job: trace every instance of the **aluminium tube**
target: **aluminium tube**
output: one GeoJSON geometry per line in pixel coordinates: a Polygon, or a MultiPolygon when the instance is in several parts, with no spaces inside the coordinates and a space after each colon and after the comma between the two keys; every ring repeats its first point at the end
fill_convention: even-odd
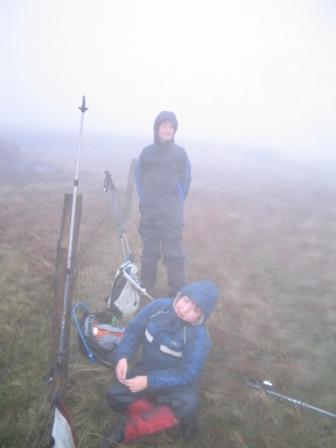
{"type": "Polygon", "coordinates": [[[75,221],[77,199],[78,181],[80,159],[83,137],[83,132],[84,114],[88,108],[86,107],[85,96],[82,96],[82,105],[78,108],[81,112],[79,135],[78,144],[76,165],[74,182],[73,183],[73,189],[72,206],[70,223],[69,238],[67,257],[67,262],[65,279],[63,311],[61,325],[59,343],[59,347],[57,355],[57,365],[63,368],[65,349],[67,310],[69,301],[70,281],[73,268],[72,264],[75,221]]]}
{"type": "Polygon", "coordinates": [[[280,399],[280,400],[284,400],[289,402],[293,404],[313,411],[322,415],[327,416],[332,418],[336,418],[336,414],[317,407],[296,399],[286,395],[280,393],[273,390],[273,385],[270,381],[266,380],[262,381],[254,380],[247,380],[247,385],[255,389],[260,390],[265,392],[265,393],[280,399]]]}

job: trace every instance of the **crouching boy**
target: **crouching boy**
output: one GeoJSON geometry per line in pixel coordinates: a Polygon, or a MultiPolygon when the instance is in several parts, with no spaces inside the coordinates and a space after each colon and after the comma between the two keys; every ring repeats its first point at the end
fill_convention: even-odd
{"type": "Polygon", "coordinates": [[[116,446],[120,443],[129,443],[146,434],[152,434],[179,425],[183,428],[192,429],[197,411],[199,398],[198,381],[210,350],[211,342],[204,323],[211,313],[218,298],[219,291],[213,282],[207,280],[185,285],[174,299],[164,298],[156,300],[145,307],[130,323],[118,348],[116,355],[116,374],[118,381],[107,390],[107,398],[112,409],[126,413],[126,421],[116,425],[111,433],[103,441],[101,447],[108,448],[116,446]],[[142,344],[143,346],[141,360],[133,368],[129,368],[129,362],[142,344]]]}

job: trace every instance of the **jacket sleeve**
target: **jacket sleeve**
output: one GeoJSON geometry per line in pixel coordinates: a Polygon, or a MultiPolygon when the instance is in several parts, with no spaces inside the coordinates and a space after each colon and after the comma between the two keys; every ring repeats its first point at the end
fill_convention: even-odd
{"type": "Polygon", "coordinates": [[[143,182],[144,170],[143,153],[141,153],[137,161],[135,171],[135,182],[139,198],[141,199],[143,191],[143,182]]]}
{"type": "Polygon", "coordinates": [[[187,196],[189,191],[191,180],[191,166],[190,161],[186,153],[185,154],[185,160],[183,172],[181,178],[181,185],[184,197],[184,200],[187,196]]]}
{"type": "Polygon", "coordinates": [[[147,326],[148,321],[153,314],[163,306],[160,300],[155,300],[157,301],[152,302],[146,306],[131,320],[126,329],[122,339],[118,346],[118,348],[115,357],[115,361],[118,362],[122,358],[126,358],[129,360],[132,358],[144,340],[145,335],[145,331],[147,326]]]}
{"type": "Polygon", "coordinates": [[[173,368],[159,369],[152,371],[147,375],[148,387],[151,390],[155,390],[163,388],[187,385],[193,383],[200,375],[209,354],[211,345],[210,339],[205,328],[203,326],[202,331],[198,332],[197,336],[194,340],[187,344],[179,366],[173,368]]]}

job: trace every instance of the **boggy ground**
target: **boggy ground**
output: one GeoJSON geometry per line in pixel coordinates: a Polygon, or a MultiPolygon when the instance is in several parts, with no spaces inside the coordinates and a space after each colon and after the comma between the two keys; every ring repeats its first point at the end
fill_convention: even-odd
{"type": "MultiPolygon", "coordinates": [[[[189,281],[212,278],[221,289],[221,299],[209,323],[209,331],[213,340],[213,349],[204,373],[198,432],[192,445],[196,447],[255,448],[331,448],[336,446],[336,433],[334,420],[292,406],[253,390],[245,384],[249,378],[270,379],[276,390],[336,413],[335,362],[336,281],[334,276],[336,228],[335,183],[319,174],[301,173],[297,177],[294,172],[248,169],[226,169],[224,165],[205,172],[196,168],[192,188],[186,206],[185,245],[189,281]]],[[[63,196],[65,190],[71,191],[71,174],[38,182],[19,185],[1,185],[0,190],[2,207],[0,217],[1,245],[1,339],[5,347],[2,372],[8,372],[8,359],[17,367],[11,370],[11,394],[3,391],[2,404],[8,425],[4,428],[1,446],[20,446],[20,438],[8,429],[12,421],[23,409],[13,411],[13,390],[19,398],[25,393],[24,406],[27,412],[35,397],[26,390],[32,380],[22,379],[22,370],[28,361],[22,355],[33,336],[37,341],[36,328],[45,325],[46,300],[51,300],[50,292],[63,196]],[[12,329],[20,321],[20,331],[12,329]]],[[[66,399],[77,434],[79,447],[92,448],[97,447],[102,434],[117,417],[109,410],[104,398],[105,389],[113,380],[113,373],[104,367],[91,365],[78,353],[75,337],[71,357],[70,378],[66,399]]],[[[83,238],[90,234],[90,230],[104,213],[100,174],[84,174],[80,186],[84,195],[83,238]]],[[[138,447],[152,446],[185,448],[191,445],[173,433],[167,434],[137,442],[138,447]]],[[[48,341],[42,333],[36,346],[45,348],[31,351],[28,364],[35,375],[43,375],[48,341]]],[[[137,212],[134,206],[130,237],[135,255],[139,260],[140,242],[136,232],[137,212]]],[[[164,295],[167,288],[162,268],[158,291],[164,295]]]]}

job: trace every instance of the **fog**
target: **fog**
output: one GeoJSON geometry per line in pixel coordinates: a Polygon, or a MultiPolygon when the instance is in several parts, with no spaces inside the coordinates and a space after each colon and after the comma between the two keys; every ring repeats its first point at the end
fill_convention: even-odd
{"type": "Polygon", "coordinates": [[[312,159],[321,158],[334,161],[336,103],[336,4],[331,0],[236,0],[181,1],[175,0],[98,0],[0,0],[1,99],[0,120],[1,137],[16,144],[38,148],[56,145],[61,141],[70,147],[75,141],[79,125],[79,107],[82,95],[86,95],[89,110],[85,118],[85,132],[87,137],[108,148],[112,139],[139,148],[152,140],[152,123],[159,110],[174,110],[180,123],[176,141],[184,146],[210,149],[228,147],[263,148],[263,152],[274,151],[289,158],[306,157],[312,159]]]}

